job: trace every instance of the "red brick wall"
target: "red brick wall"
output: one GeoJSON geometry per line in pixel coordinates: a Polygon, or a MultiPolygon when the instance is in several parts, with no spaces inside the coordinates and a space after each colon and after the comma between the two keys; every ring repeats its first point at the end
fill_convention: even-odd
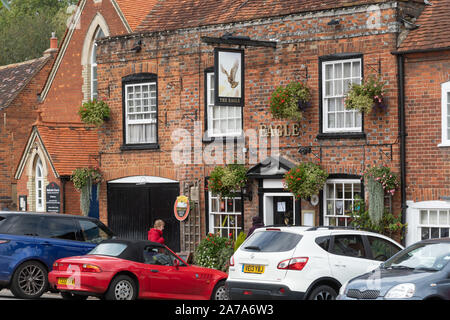
{"type": "MultiPolygon", "coordinates": [[[[100,44],[99,69],[99,94],[108,100],[112,112],[111,120],[101,128],[101,167],[109,179],[135,175],[137,169],[142,174],[153,175],[155,168],[159,168],[161,176],[183,181],[199,180],[204,187],[204,179],[215,165],[173,165],[170,154],[175,143],[170,140],[173,129],[182,128],[193,131],[195,110],[204,127],[204,69],[213,66],[213,48],[200,40],[201,36],[219,37],[226,32],[233,32],[237,35],[246,35],[253,39],[279,39],[277,48],[245,47],[246,71],[244,121],[244,129],[258,129],[259,124],[284,124],[287,120],[274,120],[269,112],[268,98],[276,86],[295,80],[302,80],[305,74],[303,66],[307,66],[309,77],[307,84],[312,90],[312,105],[304,114],[304,118],[299,122],[301,130],[299,137],[280,137],[280,155],[295,162],[310,161],[319,162],[313,154],[303,156],[298,153],[298,145],[312,146],[316,155],[322,145],[321,165],[330,173],[360,174],[368,165],[386,163],[395,172],[399,172],[396,59],[390,52],[396,48],[396,34],[390,31],[396,23],[396,10],[388,7],[381,12],[381,27],[375,30],[367,29],[368,15],[364,8],[349,9],[336,16],[331,12],[310,17],[270,19],[256,23],[227,25],[220,28],[204,28],[157,34],[150,34],[142,36],[143,50],[138,54],[129,52],[138,37],[120,38],[100,44]],[[377,74],[379,60],[383,80],[387,81],[388,108],[386,112],[373,112],[364,116],[364,129],[367,139],[316,140],[319,129],[319,56],[341,53],[362,53],[364,61],[364,75],[377,74]],[[150,72],[158,75],[159,140],[160,150],[121,151],[122,138],[122,77],[138,72],[150,72]],[[341,20],[339,27],[326,24],[333,18],[341,20]],[[380,143],[392,144],[393,150],[380,147],[380,143]],[[386,153],[392,156],[392,161],[386,157],[386,153]],[[167,175],[167,170],[173,170],[173,174],[167,175]]],[[[245,203],[245,229],[249,228],[251,219],[258,211],[257,188],[253,185],[253,201],[245,203]]],[[[107,214],[106,192],[102,192],[100,203],[101,216],[105,219],[107,214]]],[[[204,195],[201,191],[201,207],[203,220],[205,216],[204,195]]],[[[394,199],[394,209],[399,212],[399,192],[394,199]]],[[[204,219],[201,226],[206,227],[204,219]]]]}
{"type": "Polygon", "coordinates": [[[96,4],[91,0],[86,2],[80,21],[80,27],[75,30],[66,51],[50,89],[46,98],[42,105],[43,113],[42,117],[44,121],[70,122],[81,122],[80,118],[77,112],[82,104],[83,98],[82,85],[83,87],[82,66],[81,62],[82,56],[82,50],[87,32],[92,21],[97,13],[100,13],[107,22],[111,35],[124,34],[126,30],[110,1],[102,1],[96,4]]]}
{"type": "Polygon", "coordinates": [[[405,87],[406,131],[407,135],[406,139],[407,187],[407,199],[415,201],[442,200],[441,196],[450,196],[450,147],[438,147],[442,139],[441,132],[442,128],[441,119],[441,84],[450,80],[450,51],[443,51],[434,53],[412,54],[406,55],[405,64],[405,87]]]}

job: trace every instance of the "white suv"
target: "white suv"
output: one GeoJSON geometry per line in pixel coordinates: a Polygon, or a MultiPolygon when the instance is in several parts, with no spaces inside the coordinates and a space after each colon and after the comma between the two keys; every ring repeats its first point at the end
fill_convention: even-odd
{"type": "Polygon", "coordinates": [[[230,259],[229,275],[226,283],[231,299],[311,299],[326,300],[333,299],[337,296],[339,289],[344,283],[352,278],[372,270],[403,248],[403,247],[391,239],[379,234],[358,230],[334,227],[265,227],[257,229],[239,248],[230,259]]]}

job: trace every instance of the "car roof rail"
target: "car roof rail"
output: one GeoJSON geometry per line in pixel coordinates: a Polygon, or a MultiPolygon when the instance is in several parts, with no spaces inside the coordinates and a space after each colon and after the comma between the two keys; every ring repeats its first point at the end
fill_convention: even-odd
{"type": "Polygon", "coordinates": [[[315,226],[305,230],[308,231],[315,231],[319,229],[337,230],[365,230],[357,227],[345,226],[315,226]]]}

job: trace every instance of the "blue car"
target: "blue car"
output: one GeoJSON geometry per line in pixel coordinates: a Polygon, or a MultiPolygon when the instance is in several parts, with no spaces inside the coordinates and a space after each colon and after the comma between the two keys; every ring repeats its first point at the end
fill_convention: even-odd
{"type": "Polygon", "coordinates": [[[90,251],[100,242],[114,237],[113,232],[95,218],[62,214],[55,214],[20,212],[0,212],[0,289],[9,288],[15,297],[25,299],[34,299],[39,297],[48,290],[48,281],[47,276],[50,271],[55,260],[68,256],[85,255],[90,251]]]}
{"type": "Polygon", "coordinates": [[[357,277],[342,286],[337,300],[383,300],[387,299],[406,300],[450,300],[450,238],[440,238],[420,241],[399,252],[384,263],[377,269],[357,277]]]}

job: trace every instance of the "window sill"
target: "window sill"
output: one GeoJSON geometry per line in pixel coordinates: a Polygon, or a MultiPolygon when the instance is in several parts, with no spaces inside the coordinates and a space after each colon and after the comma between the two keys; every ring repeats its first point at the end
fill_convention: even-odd
{"type": "Polygon", "coordinates": [[[439,148],[444,147],[450,147],[450,142],[444,142],[442,143],[441,143],[437,145],[439,148]]]}
{"type": "Polygon", "coordinates": [[[236,143],[241,142],[245,142],[245,140],[244,136],[240,135],[242,136],[231,136],[213,137],[203,137],[202,139],[202,143],[206,143],[219,142],[226,143],[227,141],[236,143]]]}
{"type": "Polygon", "coordinates": [[[339,133],[319,133],[316,138],[319,140],[334,139],[366,139],[366,134],[363,132],[354,132],[348,133],[343,132],[339,133]]]}
{"type": "Polygon", "coordinates": [[[121,151],[140,150],[159,150],[160,148],[159,144],[157,143],[154,143],[150,144],[138,144],[122,145],[120,148],[121,151]]]}

